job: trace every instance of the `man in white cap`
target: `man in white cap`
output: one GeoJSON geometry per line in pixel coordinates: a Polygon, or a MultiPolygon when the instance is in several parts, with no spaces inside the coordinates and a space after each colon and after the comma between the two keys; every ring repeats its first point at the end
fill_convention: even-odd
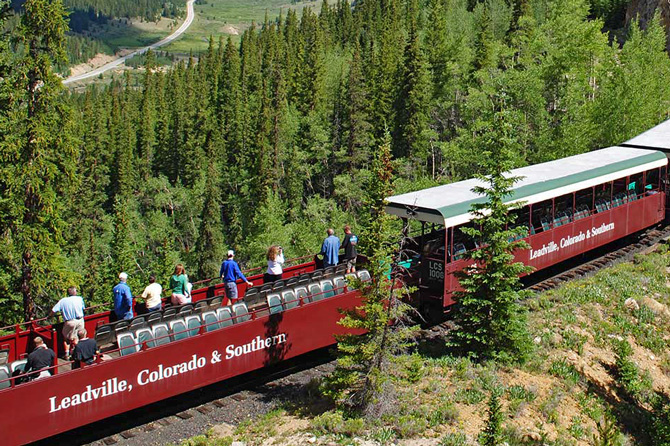
{"type": "Polygon", "coordinates": [[[114,312],[119,320],[126,319],[133,319],[133,312],[132,307],[133,301],[132,292],[126,282],[128,277],[127,273],[121,272],[119,275],[120,282],[113,289],[114,312]]]}
{"type": "Polygon", "coordinates": [[[220,270],[220,275],[221,279],[224,284],[226,294],[229,300],[233,303],[238,300],[238,291],[236,281],[240,279],[244,280],[249,287],[253,286],[252,282],[248,281],[240,269],[238,264],[234,259],[234,250],[229,250],[227,254],[227,259],[223,261],[220,270]]]}

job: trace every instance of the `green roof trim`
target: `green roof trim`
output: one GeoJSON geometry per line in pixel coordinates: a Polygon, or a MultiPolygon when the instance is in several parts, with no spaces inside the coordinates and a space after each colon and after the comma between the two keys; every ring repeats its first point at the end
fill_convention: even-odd
{"type": "MultiPolygon", "coordinates": [[[[573,184],[585,181],[657,161],[663,160],[667,157],[664,153],[656,151],[650,151],[649,153],[632,159],[609,164],[559,178],[540,182],[523,186],[517,188],[513,188],[512,195],[505,200],[506,203],[522,200],[525,198],[573,184]]],[[[451,205],[435,209],[446,219],[467,213],[471,210],[471,206],[476,203],[485,203],[487,198],[483,196],[478,198],[451,205]]]]}

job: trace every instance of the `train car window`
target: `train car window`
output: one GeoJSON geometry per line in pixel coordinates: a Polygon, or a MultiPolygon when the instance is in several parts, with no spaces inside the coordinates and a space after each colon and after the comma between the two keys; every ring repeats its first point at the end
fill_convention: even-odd
{"type": "Polygon", "coordinates": [[[660,177],[661,183],[660,190],[665,193],[667,182],[667,167],[662,165],[661,169],[661,173],[660,177]]]}
{"type": "Polygon", "coordinates": [[[590,215],[593,209],[594,199],[594,188],[589,188],[578,191],[575,195],[575,208],[574,219],[577,220],[586,217],[590,215]]]}
{"type": "Polygon", "coordinates": [[[479,246],[471,236],[462,231],[463,228],[474,228],[474,222],[470,222],[463,225],[458,226],[454,228],[452,255],[454,261],[460,260],[467,251],[473,250],[479,246]]]}
{"type": "Polygon", "coordinates": [[[547,200],[542,202],[533,204],[532,209],[531,223],[533,228],[532,232],[538,233],[544,231],[550,230],[553,226],[553,200],[547,200]]]}
{"type": "Polygon", "coordinates": [[[428,257],[437,258],[444,258],[445,252],[445,239],[446,231],[442,225],[431,225],[430,231],[423,236],[423,255],[428,257]]]}
{"type": "Polygon", "coordinates": [[[612,205],[611,201],[612,195],[612,183],[604,183],[606,184],[599,185],[595,187],[595,207],[597,213],[604,212],[611,209],[612,205]]]}
{"type": "Polygon", "coordinates": [[[553,218],[554,226],[559,226],[567,224],[573,221],[574,211],[574,194],[570,193],[554,199],[554,214],[553,218]]]}
{"type": "Polygon", "coordinates": [[[658,169],[653,169],[645,172],[645,193],[649,195],[656,193],[660,190],[660,178],[659,173],[660,169],[656,168],[658,169]]]}
{"type": "Polygon", "coordinates": [[[621,179],[615,180],[613,184],[612,195],[612,208],[624,205],[628,202],[627,188],[628,184],[626,177],[621,179]]]}
{"type": "Polygon", "coordinates": [[[531,227],[530,220],[530,206],[524,206],[524,207],[510,211],[510,214],[513,218],[508,228],[524,228],[519,232],[521,233],[512,239],[517,240],[527,237],[530,235],[529,228],[531,227]]]}
{"type": "Polygon", "coordinates": [[[628,193],[629,199],[635,200],[635,199],[643,194],[644,190],[643,177],[643,173],[640,173],[629,176],[628,193]]]}

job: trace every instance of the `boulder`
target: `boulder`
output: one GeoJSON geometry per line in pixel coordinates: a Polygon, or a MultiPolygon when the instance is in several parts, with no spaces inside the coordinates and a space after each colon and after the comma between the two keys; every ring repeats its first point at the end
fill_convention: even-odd
{"type": "Polygon", "coordinates": [[[670,318],[670,311],[666,305],[661,303],[654,299],[649,297],[645,297],[641,299],[640,303],[648,307],[654,314],[659,315],[665,316],[670,318]]]}
{"type": "Polygon", "coordinates": [[[631,311],[636,311],[640,308],[638,303],[635,299],[631,298],[627,298],[624,303],[625,307],[631,311]]]}

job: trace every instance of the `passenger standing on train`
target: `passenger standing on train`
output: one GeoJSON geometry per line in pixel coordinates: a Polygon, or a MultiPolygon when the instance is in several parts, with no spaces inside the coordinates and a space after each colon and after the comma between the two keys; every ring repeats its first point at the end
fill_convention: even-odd
{"type": "Polygon", "coordinates": [[[97,346],[95,339],[88,338],[86,329],[83,329],[78,332],[78,339],[72,353],[73,367],[71,368],[80,368],[82,362],[88,365],[93,364],[96,355],[100,353],[97,346]]]}
{"type": "Polygon", "coordinates": [[[171,301],[173,305],[181,305],[192,302],[188,286],[188,277],[185,272],[185,267],[181,264],[177,264],[175,268],[173,276],[171,276],[169,284],[172,291],[171,301]]]}
{"type": "Polygon", "coordinates": [[[62,331],[65,343],[64,350],[64,358],[69,357],[70,345],[76,339],[78,331],[84,328],[84,313],[85,305],[82,297],[77,295],[76,287],[72,286],[67,289],[68,296],[59,300],[59,301],[52,309],[49,316],[53,316],[57,313],[61,312],[64,320],[62,331]]]}
{"type": "Polygon", "coordinates": [[[327,231],[327,237],[322,244],[321,253],[324,257],[324,268],[332,266],[336,266],[339,262],[339,258],[338,255],[340,247],[340,241],[338,237],[334,235],[334,230],[330,227],[327,231]]]}
{"type": "Polygon", "coordinates": [[[162,309],[162,287],[160,284],[156,283],[156,279],[155,275],[150,275],[149,280],[150,284],[145,288],[142,294],[142,298],[145,300],[145,304],[148,312],[159,311],[162,309]]]}
{"type": "Polygon", "coordinates": [[[227,298],[233,303],[238,300],[238,292],[236,283],[237,279],[241,279],[245,281],[249,287],[253,286],[252,282],[248,281],[240,269],[238,264],[234,259],[234,250],[229,250],[227,254],[227,260],[223,261],[220,270],[220,276],[224,285],[227,298]]]}
{"type": "Polygon", "coordinates": [[[268,249],[267,256],[267,261],[268,267],[266,272],[264,275],[264,282],[267,283],[283,279],[282,278],[283,271],[282,266],[285,261],[282,247],[274,245],[268,249]]]}
{"type": "Polygon", "coordinates": [[[124,271],[119,274],[119,282],[113,289],[114,311],[118,320],[127,319],[133,319],[133,299],[131,289],[126,283],[128,276],[124,271]]]}
{"type": "Polygon", "coordinates": [[[46,346],[41,337],[37,336],[34,340],[35,345],[35,349],[28,355],[26,364],[24,368],[24,372],[28,380],[33,380],[51,376],[52,372],[46,369],[54,365],[55,355],[54,351],[46,346]]]}
{"type": "Polygon", "coordinates": [[[346,262],[346,273],[352,273],[356,271],[355,267],[357,256],[357,249],[358,237],[351,232],[351,228],[348,224],[344,228],[345,235],[344,239],[342,243],[342,249],[344,249],[344,259],[346,262]]]}

